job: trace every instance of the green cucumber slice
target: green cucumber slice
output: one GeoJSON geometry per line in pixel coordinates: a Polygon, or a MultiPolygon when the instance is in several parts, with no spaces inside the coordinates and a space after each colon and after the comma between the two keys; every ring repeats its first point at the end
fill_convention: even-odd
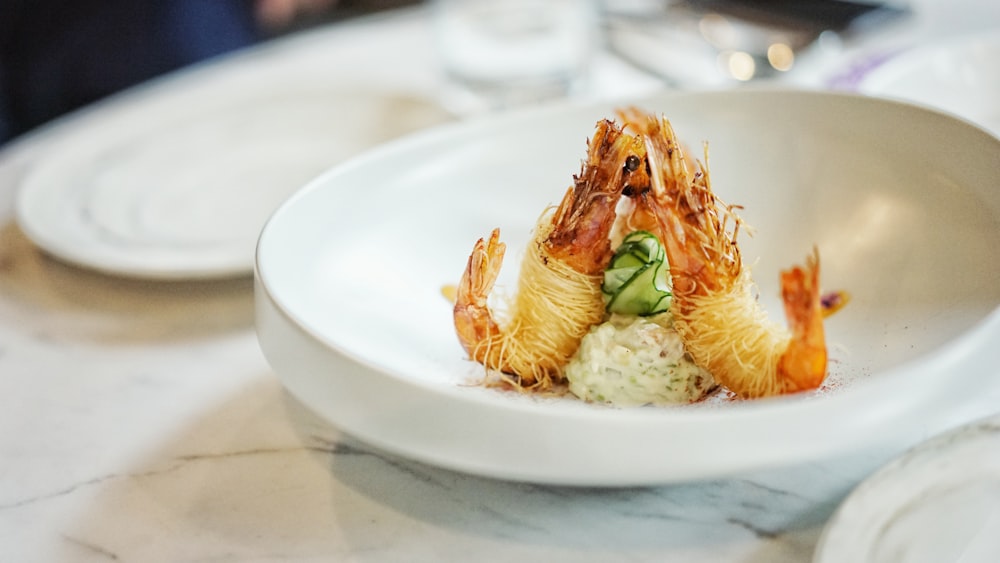
{"type": "Polygon", "coordinates": [[[615,313],[639,315],[650,315],[662,312],[669,308],[671,295],[664,250],[658,239],[651,233],[644,231],[636,231],[628,235],[616,251],[609,267],[605,272],[602,287],[606,302],[607,311],[615,313]]]}

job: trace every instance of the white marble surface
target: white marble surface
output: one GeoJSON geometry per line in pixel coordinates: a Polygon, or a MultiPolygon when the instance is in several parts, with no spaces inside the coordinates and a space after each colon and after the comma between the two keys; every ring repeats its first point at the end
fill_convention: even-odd
{"type": "MultiPolygon", "coordinates": [[[[176,103],[224,83],[252,85],[257,81],[348,80],[433,94],[438,86],[424,15],[418,10],[308,33],[127,95],[0,152],[0,471],[0,561],[90,561],[658,561],[774,563],[810,561],[821,529],[844,495],[907,444],[799,466],[776,468],[723,480],[658,487],[602,490],[535,486],[470,477],[385,455],[336,431],[288,397],[260,353],[253,328],[252,280],[162,283],[120,279],[65,265],[44,255],[27,240],[12,220],[12,201],[20,177],[64,127],[84,133],[112,112],[136,111],[143,96],[169,94],[176,103]]],[[[944,33],[1000,25],[993,2],[965,2],[967,11],[952,3],[925,2],[910,29],[915,34],[938,28],[944,33]]],[[[608,80],[594,95],[612,95],[654,88],[659,83],[611,60],[600,60],[599,69],[608,80]]],[[[995,411],[1000,394],[993,392],[954,417],[957,423],[995,411]]],[[[896,31],[871,47],[898,46],[918,36],[896,31]]],[[[858,47],[850,59],[867,54],[858,47]]]]}

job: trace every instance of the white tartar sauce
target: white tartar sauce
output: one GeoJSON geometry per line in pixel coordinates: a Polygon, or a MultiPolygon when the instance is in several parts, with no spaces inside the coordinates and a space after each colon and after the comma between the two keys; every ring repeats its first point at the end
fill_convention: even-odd
{"type": "Polygon", "coordinates": [[[619,406],[662,405],[693,402],[702,398],[717,385],[710,373],[695,365],[685,351],[680,336],[673,328],[673,320],[670,312],[648,317],[613,314],[608,321],[596,326],[584,337],[578,350],[567,366],[565,372],[571,392],[583,400],[619,406]]]}

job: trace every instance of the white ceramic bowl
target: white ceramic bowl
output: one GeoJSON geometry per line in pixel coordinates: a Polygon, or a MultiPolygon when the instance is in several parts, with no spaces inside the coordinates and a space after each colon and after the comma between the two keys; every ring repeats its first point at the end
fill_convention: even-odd
{"type": "Polygon", "coordinates": [[[596,120],[613,115],[614,105],[559,107],[457,124],[393,142],[324,174],[291,198],[271,217],[259,240],[256,263],[257,319],[260,343],[274,370],[297,398],[344,431],[385,450],[436,465],[482,475],[536,482],[610,486],[674,482],[823,458],[882,441],[899,446],[955,419],[958,410],[1000,374],[1000,140],[956,119],[912,106],[853,95],[774,91],[737,91],[658,96],[633,103],[666,115],[689,145],[710,140],[714,187],[725,201],[745,205],[744,216],[757,232],[741,246],[754,271],[765,307],[779,315],[777,271],[803,258],[815,244],[822,255],[824,286],[849,290],[854,301],[826,323],[836,389],[794,397],[671,408],[612,409],[575,400],[525,396],[471,385],[483,368],[468,361],[453,331],[450,306],[440,288],[457,282],[474,241],[499,226],[511,250],[500,282],[511,283],[534,221],[544,207],[557,201],[577,170],[596,120]]]}

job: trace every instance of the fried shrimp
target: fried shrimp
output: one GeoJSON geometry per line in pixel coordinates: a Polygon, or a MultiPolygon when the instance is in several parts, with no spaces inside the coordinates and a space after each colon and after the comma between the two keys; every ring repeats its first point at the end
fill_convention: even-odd
{"type": "Polygon", "coordinates": [[[521,388],[546,390],[563,379],[562,370],[591,326],[602,321],[605,307],[600,287],[612,250],[609,234],[616,217],[616,206],[639,161],[635,154],[643,149],[637,137],[624,134],[612,121],[600,121],[588,146],[588,153],[581,170],[557,207],[545,211],[538,220],[521,265],[516,294],[504,320],[497,319],[487,302],[499,274],[505,251],[496,229],[487,240],[481,239],[476,242],[456,291],[454,322],[459,340],[472,359],[504,374],[502,380],[521,388]]]}
{"type": "Polygon", "coordinates": [[[827,359],[819,285],[819,255],[815,248],[804,264],[781,273],[781,292],[789,328],[770,321],[756,298],[756,289],[748,269],[744,267],[736,239],[742,224],[735,207],[724,204],[711,190],[706,147],[704,163],[687,160],[669,121],[632,109],[622,112],[623,120],[643,138],[650,175],[650,188],[631,192],[633,223],[656,233],[663,242],[670,268],[674,294],[671,311],[687,351],[697,364],[711,372],[715,379],[742,398],[753,398],[816,389],[826,377],[827,359]]]}

